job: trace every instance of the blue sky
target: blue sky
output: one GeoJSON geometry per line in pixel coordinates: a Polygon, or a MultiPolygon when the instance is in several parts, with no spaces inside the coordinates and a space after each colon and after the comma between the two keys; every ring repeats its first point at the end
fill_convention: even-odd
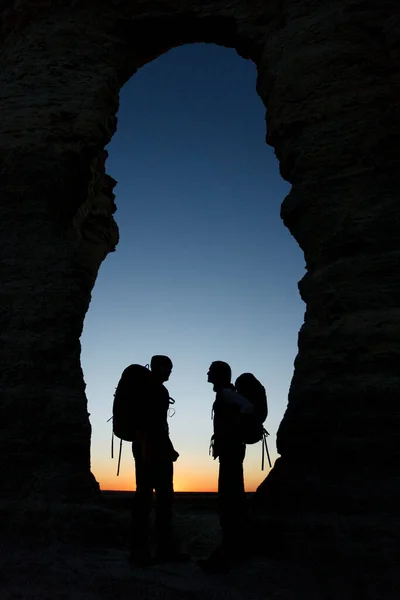
{"type": "MultiPolygon", "coordinates": [[[[113,394],[122,370],[130,363],[148,363],[153,354],[168,354],[175,365],[167,388],[176,400],[174,416],[170,420],[171,438],[181,455],[175,467],[176,490],[215,489],[217,465],[207,454],[212,427],[210,415],[214,392],[205,375],[212,360],[224,360],[231,364],[235,379],[242,371],[252,371],[266,386],[269,405],[268,428],[271,457],[276,458],[275,433],[285,410],[299,333],[305,309],[296,285],[305,272],[303,254],[279,217],[280,205],[291,186],[281,178],[273,149],[265,144],[265,109],[255,90],[256,65],[239,57],[233,50],[209,44],[194,44],[174,49],[142,68],[121,90],[118,129],[108,147],[107,172],[119,182],[115,189],[118,209],[115,216],[120,229],[120,244],[101,266],[84,327],[82,339],[82,362],[92,423],[92,469],[103,489],[134,489],[134,470],[128,442],[124,444],[121,476],[116,477],[116,460],[109,459],[111,424],[106,422],[112,411],[113,394]]],[[[260,471],[261,444],[248,448],[245,464],[247,490],[253,490],[267,474],[260,471]]]]}

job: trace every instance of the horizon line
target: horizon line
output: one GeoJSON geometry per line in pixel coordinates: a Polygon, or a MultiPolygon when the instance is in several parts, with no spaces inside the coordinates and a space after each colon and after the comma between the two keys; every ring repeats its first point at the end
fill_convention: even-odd
{"type": "MultiPolygon", "coordinates": [[[[195,494],[218,494],[217,490],[210,491],[204,490],[180,490],[178,491],[174,491],[174,494],[197,493],[195,494]]],[[[136,490],[126,490],[120,489],[122,490],[108,489],[100,489],[101,492],[106,492],[111,493],[109,492],[118,493],[135,493],[136,490]]],[[[252,491],[248,491],[250,492],[244,492],[247,494],[253,494],[256,492],[252,491]]]]}

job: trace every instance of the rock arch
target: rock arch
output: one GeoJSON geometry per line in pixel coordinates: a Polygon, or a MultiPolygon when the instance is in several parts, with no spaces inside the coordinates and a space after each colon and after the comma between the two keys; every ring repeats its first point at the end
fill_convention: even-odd
{"type": "Polygon", "coordinates": [[[90,472],[90,428],[81,369],[79,339],[99,265],[119,240],[114,219],[114,180],[106,174],[104,148],[115,131],[119,89],[142,65],[179,44],[206,41],[235,48],[239,54],[256,62],[258,73],[257,90],[268,109],[267,142],[274,147],[283,177],[293,185],[282,207],[282,218],[304,252],[308,271],[298,286],[307,306],[287,409],[278,433],[279,465],[257,492],[260,505],[289,514],[318,510],[371,513],[398,502],[398,492],[393,475],[399,458],[397,449],[400,339],[399,206],[397,201],[399,158],[392,150],[399,139],[400,121],[396,97],[399,88],[398,59],[399,35],[390,0],[384,0],[377,9],[374,2],[316,3],[311,0],[255,1],[147,0],[87,0],[83,3],[72,0],[10,0],[1,11],[3,41],[0,55],[1,173],[0,240],[2,251],[0,320],[1,352],[1,403],[2,507],[13,511],[17,504],[42,507],[59,503],[91,503],[99,497],[98,486],[90,472]]]}

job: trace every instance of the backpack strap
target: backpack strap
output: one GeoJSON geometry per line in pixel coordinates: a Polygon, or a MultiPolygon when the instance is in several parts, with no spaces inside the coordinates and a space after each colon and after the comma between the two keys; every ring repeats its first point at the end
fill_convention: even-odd
{"type": "Polygon", "coordinates": [[[117,476],[119,476],[120,466],[122,451],[122,445],[123,441],[121,438],[120,443],[119,454],[118,461],[117,472],[117,476]]]}
{"type": "MultiPolygon", "coordinates": [[[[170,408],[170,407],[168,409],[168,415],[171,419],[175,414],[176,412],[174,408],[170,408]],[[169,412],[172,411],[171,413],[169,412]]],[[[169,397],[169,406],[171,406],[171,405],[175,404],[175,400],[170,396],[169,397]]]]}
{"type": "MultiPolygon", "coordinates": [[[[113,425],[112,428],[111,445],[111,459],[115,458],[114,457],[114,438],[113,425]]],[[[113,417],[110,417],[107,421],[107,423],[113,419],[113,417]]]]}
{"type": "MultiPolygon", "coordinates": [[[[117,476],[119,476],[120,466],[122,451],[122,444],[123,440],[121,438],[120,443],[119,453],[117,471],[117,476]]],[[[111,457],[113,460],[114,456],[114,432],[112,427],[111,447],[111,457]]],[[[114,418],[112,417],[106,421],[108,422],[114,418]]]]}
{"type": "Polygon", "coordinates": [[[262,460],[261,469],[263,472],[264,468],[265,452],[266,452],[270,468],[272,468],[272,466],[268,449],[267,443],[267,439],[266,439],[269,435],[269,434],[264,427],[263,429],[262,446],[262,460]]]}
{"type": "Polygon", "coordinates": [[[209,456],[213,454],[214,446],[214,435],[212,435],[210,439],[209,450],[209,456]]]}

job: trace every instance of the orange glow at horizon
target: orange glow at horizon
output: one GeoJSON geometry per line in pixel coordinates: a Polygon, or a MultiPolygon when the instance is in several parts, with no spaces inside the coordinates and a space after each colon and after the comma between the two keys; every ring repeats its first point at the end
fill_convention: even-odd
{"type": "MultiPolygon", "coordinates": [[[[179,492],[217,492],[217,480],[212,481],[208,478],[200,479],[202,478],[178,477],[174,477],[174,491],[179,492]]],[[[128,476],[120,476],[117,478],[97,478],[101,489],[105,491],[134,491],[136,487],[135,478],[128,476]]]]}
{"type": "MultiPolygon", "coordinates": [[[[188,473],[177,473],[174,477],[174,490],[177,492],[217,492],[218,479],[217,474],[213,476],[209,473],[201,474],[192,472],[188,473]]],[[[96,478],[100,485],[101,490],[106,491],[134,491],[136,488],[135,476],[131,473],[120,474],[118,477],[101,476],[95,473],[96,478]]],[[[245,476],[245,484],[246,492],[254,492],[263,479],[268,473],[268,471],[263,473],[261,480],[258,473],[256,477],[251,475],[245,476]]]]}

